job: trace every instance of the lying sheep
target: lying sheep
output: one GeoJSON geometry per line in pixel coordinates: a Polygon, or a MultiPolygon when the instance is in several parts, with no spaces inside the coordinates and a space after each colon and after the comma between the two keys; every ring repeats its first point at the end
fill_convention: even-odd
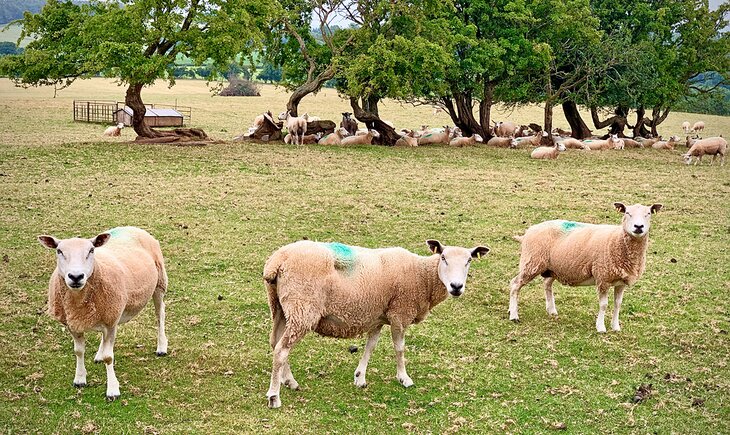
{"type": "Polygon", "coordinates": [[[723,137],[712,137],[695,141],[687,153],[683,155],[686,164],[691,164],[692,160],[692,157],[697,157],[695,164],[700,163],[703,156],[706,155],[712,155],[712,160],[710,164],[711,166],[714,162],[717,155],[721,156],[721,161],[720,165],[724,166],[725,157],[728,143],[723,137]]]}
{"type": "Polygon", "coordinates": [[[306,133],[307,129],[307,121],[302,117],[295,117],[291,115],[290,111],[286,111],[281,113],[277,119],[286,121],[287,130],[291,137],[293,143],[301,145],[303,144],[303,137],[306,133]]]}
{"type": "Polygon", "coordinates": [[[444,130],[441,132],[432,132],[422,135],[418,140],[418,145],[435,144],[449,144],[452,131],[449,126],[444,126],[444,130]]]}
{"type": "Polygon", "coordinates": [[[407,133],[408,134],[401,135],[401,137],[396,141],[395,146],[403,146],[414,147],[418,146],[418,141],[416,137],[414,137],[414,131],[412,130],[407,133]]]}
{"type": "Polygon", "coordinates": [[[583,141],[583,142],[587,149],[594,150],[601,150],[616,149],[617,146],[621,146],[621,139],[619,139],[617,135],[613,134],[614,135],[609,135],[608,139],[604,140],[587,140],[583,141]]]}
{"type": "Polygon", "coordinates": [[[676,136],[671,136],[669,140],[670,141],[662,141],[662,140],[652,143],[651,147],[654,149],[659,149],[674,150],[674,146],[677,145],[680,139],[676,136]]]}
{"type": "Polygon", "coordinates": [[[517,148],[518,144],[514,137],[502,137],[494,136],[488,140],[487,143],[488,146],[493,146],[503,148],[517,148]]]}
{"type": "Polygon", "coordinates": [[[339,338],[352,338],[368,333],[368,338],[363,355],[354,374],[354,384],[359,387],[365,387],[368,361],[376,345],[383,325],[390,325],[397,360],[397,378],[404,387],[412,386],[413,382],[406,372],[404,355],[405,347],[404,335],[408,326],[423,321],[433,307],[445,300],[449,294],[456,298],[463,294],[471,260],[487,254],[490,248],[479,246],[471,249],[444,246],[436,240],[428,240],[433,256],[421,257],[401,248],[371,249],[349,246],[338,243],[321,243],[310,241],[300,241],[284,246],[273,253],[266,262],[263,273],[273,324],[269,342],[274,351],[270,385],[267,395],[269,408],[281,407],[280,392],[281,383],[296,391],[299,386],[290,369],[288,357],[293,346],[312,330],[323,336],[339,338]]]}
{"type": "Polygon", "coordinates": [[[322,145],[340,145],[343,138],[347,136],[348,133],[346,129],[342,128],[339,128],[332,133],[324,136],[317,142],[322,145]]]}
{"type": "Polygon", "coordinates": [[[691,129],[691,132],[696,132],[703,131],[705,127],[705,123],[702,121],[698,121],[694,123],[691,129]]]}
{"type": "Polygon", "coordinates": [[[366,134],[362,135],[349,136],[342,139],[341,141],[341,145],[363,145],[368,144],[366,145],[372,144],[372,140],[375,136],[375,133],[370,129],[366,134]]]}
{"type": "Polygon", "coordinates": [[[690,133],[691,128],[690,127],[690,123],[687,121],[686,121],[682,123],[682,129],[683,131],[686,135],[690,133]]]}
{"type": "MultiPolygon", "coordinates": [[[[317,144],[322,135],[321,133],[317,133],[315,134],[309,135],[305,135],[301,137],[301,143],[304,144],[317,144]]],[[[292,142],[292,138],[291,134],[287,134],[284,139],[284,143],[291,144],[292,142]]]]}
{"type": "Polygon", "coordinates": [[[644,148],[644,147],[643,143],[633,139],[627,138],[623,138],[624,146],[627,148],[644,148]]]}
{"type": "Polygon", "coordinates": [[[484,142],[480,135],[476,134],[471,135],[473,136],[467,137],[456,137],[449,142],[449,145],[457,147],[474,146],[478,142],[484,142]]]}
{"type": "Polygon", "coordinates": [[[37,237],[43,246],[55,250],[57,263],[50,280],[48,294],[49,314],[64,325],[73,337],[76,360],[76,370],[73,385],[80,388],[86,385],[86,371],[84,362],[85,344],[84,332],[102,331],[102,340],[93,361],[106,363],[107,379],[106,398],[112,401],[120,396],[119,385],[114,369],[114,354],[113,349],[118,325],[127,322],[136,316],[152,298],[155,306],[158,328],[156,352],[158,356],[166,355],[168,342],[165,333],[165,305],[163,299],[168,283],[163,258],[158,241],[145,231],[134,227],[119,227],[90,239],[74,238],[61,240],[45,235],[37,237]]]}
{"type": "Polygon", "coordinates": [[[544,278],[546,308],[549,315],[557,315],[552,287],[553,280],[569,286],[597,285],[599,300],[599,310],[596,322],[597,332],[606,332],[604,317],[607,306],[609,287],[614,286],[614,310],[611,326],[614,331],[620,330],[619,313],[625,288],[635,283],[644,272],[651,216],[662,208],[661,204],[646,206],[638,204],[627,207],[621,203],[614,203],[615,208],[624,215],[621,225],[597,225],[560,220],[547,221],[531,226],[522,237],[516,237],[521,243],[521,251],[519,272],[510,283],[509,319],[518,322],[518,300],[519,290],[539,275],[544,278]]]}
{"type": "Polygon", "coordinates": [[[531,158],[536,159],[557,159],[559,152],[565,151],[566,147],[563,143],[558,142],[553,147],[546,146],[542,146],[534,149],[531,154],[531,158]]]}
{"type": "Polygon", "coordinates": [[[109,136],[114,137],[119,136],[121,135],[121,131],[124,127],[124,123],[119,123],[115,126],[111,126],[106,129],[103,134],[105,136],[109,136]]]}
{"type": "Polygon", "coordinates": [[[652,148],[654,144],[660,141],[663,141],[663,137],[660,135],[659,137],[655,138],[647,138],[642,141],[643,147],[646,148],[652,148]]]}
{"type": "Polygon", "coordinates": [[[349,135],[355,135],[358,129],[357,121],[351,118],[352,112],[342,112],[343,117],[341,122],[340,127],[345,129],[349,135]]]}
{"type": "Polygon", "coordinates": [[[589,149],[580,140],[570,137],[569,137],[562,140],[563,145],[567,149],[582,149],[580,150],[589,149]]]}

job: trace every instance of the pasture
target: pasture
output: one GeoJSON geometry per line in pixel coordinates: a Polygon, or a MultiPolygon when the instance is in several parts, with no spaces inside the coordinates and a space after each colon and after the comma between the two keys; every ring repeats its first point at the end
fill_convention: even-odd
{"type": "MultiPolygon", "coordinates": [[[[685,166],[679,158],[683,151],[632,150],[596,152],[567,151],[556,161],[531,161],[528,150],[432,146],[412,149],[363,146],[354,148],[221,142],[201,147],[132,144],[133,132],[125,128],[121,138],[101,138],[104,126],[71,122],[72,99],[123,99],[124,89],[105,79],[78,82],[54,98],[52,89],[20,90],[3,78],[0,82],[0,424],[3,432],[204,433],[239,432],[316,433],[461,432],[536,433],[565,429],[572,433],[726,433],[730,431],[730,302],[730,205],[730,166],[685,166]],[[395,358],[387,327],[369,365],[367,389],[356,388],[351,381],[366,339],[338,340],[308,335],[291,353],[292,369],[301,386],[299,391],[282,390],[282,409],[266,408],[271,359],[268,337],[271,323],[261,273],[266,257],[278,247],[304,237],[370,247],[400,246],[426,256],[426,238],[462,246],[488,245],[493,251],[472,266],[465,295],[447,300],[406,333],[406,358],[414,386],[405,390],[395,378],[395,358]],[[171,284],[166,298],[169,356],[156,358],[153,306],[119,330],[114,353],[122,397],[114,403],[105,402],[105,370],[91,361],[99,336],[87,335],[88,388],[73,389],[74,357],[70,335],[45,313],[47,282],[56,261],[35,239],[38,234],[89,237],[120,224],[144,227],[161,242],[171,284]],[[615,201],[665,204],[664,210],[653,218],[645,275],[624,295],[621,332],[598,335],[594,327],[598,307],[595,288],[554,286],[559,318],[547,316],[539,279],[521,291],[520,324],[507,321],[508,283],[518,270],[519,245],[511,238],[536,222],[557,218],[597,223],[618,223],[622,217],[611,207],[615,201]],[[651,394],[638,404],[631,401],[640,385],[651,384],[651,394]]],[[[224,141],[246,130],[256,113],[284,110],[286,93],[265,85],[261,97],[212,97],[202,81],[181,81],[170,90],[163,83],[142,92],[146,102],[193,106],[193,125],[224,141]]],[[[386,101],[380,115],[401,127],[446,124],[447,116],[386,101]]],[[[329,88],[304,100],[299,110],[334,120],[350,107],[329,88]]],[[[708,124],[704,135],[730,134],[730,118],[672,113],[659,130],[665,137],[680,133],[681,121],[702,119],[708,124]]],[[[496,111],[495,118],[540,123],[541,107],[496,111]]],[[[558,110],[555,126],[568,126],[558,110]]]]}

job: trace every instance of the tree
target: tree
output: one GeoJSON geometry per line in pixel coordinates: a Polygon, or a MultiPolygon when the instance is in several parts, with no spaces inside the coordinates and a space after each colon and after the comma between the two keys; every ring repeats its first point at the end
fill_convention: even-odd
{"type": "Polygon", "coordinates": [[[258,79],[262,80],[265,82],[272,83],[281,81],[282,77],[282,72],[281,68],[275,68],[270,62],[264,63],[262,71],[258,75],[258,79]]]}
{"type": "Polygon", "coordinates": [[[174,60],[178,54],[182,54],[201,64],[210,58],[211,63],[209,78],[223,76],[233,60],[242,55],[248,55],[258,46],[262,36],[258,29],[263,28],[271,8],[270,2],[262,0],[123,0],[112,2],[94,0],[81,4],[74,4],[69,1],[49,0],[39,14],[26,13],[22,21],[23,29],[21,37],[30,36],[34,38],[22,55],[3,57],[0,61],[0,72],[11,77],[21,86],[51,85],[57,88],[66,87],[79,78],[87,78],[98,74],[119,79],[120,83],[127,85],[125,104],[134,110],[133,126],[138,135],[144,138],[158,138],[183,135],[201,138],[207,137],[202,130],[177,130],[173,132],[152,129],[144,122],[145,106],[141,97],[142,88],[163,77],[174,85],[174,60]]]}
{"type": "Polygon", "coordinates": [[[4,42],[0,42],[0,56],[13,55],[22,53],[23,49],[17,46],[12,42],[2,41],[4,42]]]}

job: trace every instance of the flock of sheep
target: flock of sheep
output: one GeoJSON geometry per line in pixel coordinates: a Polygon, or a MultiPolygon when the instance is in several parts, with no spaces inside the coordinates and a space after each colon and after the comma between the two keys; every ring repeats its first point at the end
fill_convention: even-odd
{"type": "MultiPolygon", "coordinates": [[[[270,339],[273,356],[270,384],[267,394],[269,408],[281,407],[280,385],[296,390],[300,386],[293,375],[288,358],[293,346],[311,331],[328,337],[351,338],[367,334],[367,343],[354,375],[354,385],[365,388],[368,362],[384,325],[389,325],[396,356],[396,378],[405,388],[414,385],[405,366],[405,332],[409,326],[424,321],[432,308],[450,296],[458,297],[464,294],[470,263],[491,251],[485,245],[468,248],[442,245],[437,239],[426,241],[432,255],[421,256],[400,248],[371,249],[336,243],[327,243],[304,240],[281,247],[270,256],[262,269],[272,320],[270,339]]],[[[56,265],[49,282],[49,314],[66,326],[73,339],[76,367],[73,385],[80,388],[86,386],[85,333],[102,332],[102,341],[93,361],[105,364],[107,373],[106,399],[113,400],[120,396],[119,384],[114,371],[114,344],[118,326],[134,318],[152,298],[155,307],[158,329],[156,355],[167,355],[164,295],[169,284],[160,245],[148,232],[135,227],[117,227],[89,239],[75,238],[62,240],[46,235],[38,236],[42,245],[56,252],[56,265]]],[[[644,272],[651,217],[662,208],[662,204],[626,206],[616,202],[614,206],[623,216],[620,225],[599,225],[561,220],[546,221],[529,227],[523,236],[515,236],[521,243],[519,271],[510,284],[509,319],[518,322],[518,295],[521,288],[539,275],[544,278],[546,308],[549,315],[557,315],[552,288],[554,280],[569,286],[597,286],[599,307],[596,323],[597,332],[606,332],[604,321],[610,287],[614,287],[614,307],[611,328],[620,331],[619,316],[624,290],[638,280],[644,272]]]]}
{"type": "MultiPolygon", "coordinates": [[[[570,137],[570,132],[557,128],[551,132],[553,146],[539,146],[551,134],[540,130],[535,126],[518,125],[510,121],[494,122],[494,126],[490,128],[491,138],[485,143],[489,147],[512,148],[535,147],[529,156],[534,159],[556,159],[560,152],[570,149],[597,151],[613,149],[622,150],[626,148],[648,148],[660,150],[674,150],[676,146],[682,145],[680,137],[674,136],[665,141],[661,136],[654,138],[620,138],[616,135],[609,135],[606,139],[595,137],[581,141],[570,137]]],[[[343,112],[340,127],[330,134],[324,135],[320,133],[307,135],[307,123],[318,119],[307,114],[297,117],[291,116],[289,112],[282,112],[278,118],[286,125],[287,133],[284,139],[284,143],[303,144],[344,145],[368,145],[379,135],[377,131],[359,127],[351,112],[343,112]]],[[[423,124],[419,130],[399,129],[400,136],[395,145],[414,147],[421,145],[446,144],[457,147],[472,146],[484,142],[480,135],[474,134],[468,137],[463,137],[460,129],[447,126],[440,128],[431,128],[423,124]]],[[[727,141],[720,136],[703,139],[696,134],[704,130],[705,124],[702,120],[690,126],[689,122],[682,123],[682,128],[687,136],[684,144],[688,150],[683,156],[685,163],[690,164],[695,156],[695,164],[700,163],[703,155],[713,155],[711,165],[719,155],[723,166],[727,148],[727,141]],[[692,132],[695,136],[689,137],[692,132]]],[[[250,135],[263,123],[265,115],[271,117],[271,111],[256,117],[252,127],[248,129],[250,135]]],[[[393,122],[383,121],[393,127],[393,122]]]]}

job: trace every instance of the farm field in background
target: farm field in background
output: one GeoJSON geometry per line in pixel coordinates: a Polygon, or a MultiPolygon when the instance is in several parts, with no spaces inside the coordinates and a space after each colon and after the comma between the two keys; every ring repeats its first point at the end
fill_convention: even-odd
{"type": "MultiPolygon", "coordinates": [[[[6,432],[277,432],[286,433],[359,432],[547,432],[564,427],[571,433],[730,433],[730,302],[730,251],[730,166],[684,166],[679,150],[567,151],[556,161],[531,161],[528,149],[422,147],[413,149],[372,146],[346,148],[222,142],[200,147],[132,144],[133,131],[125,128],[121,138],[102,138],[103,125],[72,123],[72,99],[123,99],[124,89],[105,79],[78,82],[54,98],[52,88],[21,90],[0,79],[0,362],[0,419],[6,432]],[[367,389],[358,389],[351,382],[366,339],[337,340],[308,335],[289,357],[301,391],[282,390],[283,408],[271,411],[265,406],[272,358],[268,338],[271,322],[260,272],[268,255],[279,246],[303,238],[372,247],[401,246],[426,256],[426,238],[466,247],[484,243],[493,251],[472,266],[466,292],[460,299],[448,299],[406,334],[406,356],[414,387],[405,390],[395,378],[395,359],[387,328],[370,362],[367,389]],[[151,303],[139,317],[119,329],[115,352],[122,397],[112,404],[105,401],[105,370],[91,361],[99,336],[87,335],[88,388],[73,389],[74,358],[70,335],[45,314],[46,287],[56,259],[35,240],[38,234],[91,236],[118,225],[137,225],[150,231],[161,243],[170,279],[166,308],[170,356],[155,358],[154,310],[151,303]],[[664,203],[665,209],[653,218],[646,274],[624,297],[621,333],[596,334],[594,324],[598,307],[595,288],[554,286],[559,319],[548,318],[539,279],[521,290],[519,325],[507,321],[508,283],[518,270],[519,246],[511,236],[542,220],[561,218],[596,223],[618,223],[621,217],[611,203],[664,203]],[[652,384],[652,394],[638,405],[631,400],[640,384],[652,384]],[[351,355],[348,346],[357,345],[361,350],[351,355]]],[[[264,85],[261,97],[212,97],[203,81],[181,80],[171,90],[163,82],[142,91],[145,102],[193,106],[192,126],[203,128],[215,139],[227,140],[246,130],[257,113],[282,111],[288,96],[282,89],[264,85]]],[[[450,124],[447,115],[386,101],[380,115],[401,127],[450,124]]],[[[730,117],[672,113],[659,130],[665,137],[680,133],[681,121],[705,120],[705,135],[730,135],[730,117]]],[[[337,121],[350,106],[331,89],[305,99],[299,110],[337,121]]],[[[542,121],[541,107],[496,112],[493,117],[522,123],[542,121]]],[[[555,126],[568,127],[558,110],[555,126]]]]}

